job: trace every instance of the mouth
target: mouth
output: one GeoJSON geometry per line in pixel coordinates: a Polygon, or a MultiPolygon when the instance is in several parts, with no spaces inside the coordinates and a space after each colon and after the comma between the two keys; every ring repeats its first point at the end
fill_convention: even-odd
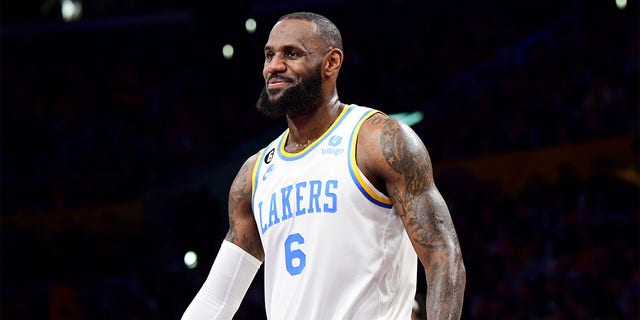
{"type": "Polygon", "coordinates": [[[267,89],[271,90],[272,89],[276,89],[283,88],[292,84],[293,80],[291,79],[279,76],[274,76],[276,77],[270,77],[267,82],[267,89]]]}

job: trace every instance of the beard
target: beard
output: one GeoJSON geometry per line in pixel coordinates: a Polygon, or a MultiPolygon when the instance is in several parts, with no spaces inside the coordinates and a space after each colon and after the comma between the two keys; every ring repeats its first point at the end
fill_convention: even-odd
{"type": "Polygon", "coordinates": [[[288,114],[305,114],[314,109],[321,100],[323,94],[322,85],[321,66],[317,66],[319,67],[306,79],[284,91],[279,98],[270,99],[266,87],[262,91],[256,104],[258,110],[269,117],[276,118],[282,117],[288,114]]]}

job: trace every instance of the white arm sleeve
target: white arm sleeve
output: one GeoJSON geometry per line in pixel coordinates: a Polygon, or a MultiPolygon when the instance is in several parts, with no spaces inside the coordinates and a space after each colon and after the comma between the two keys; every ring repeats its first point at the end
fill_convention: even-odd
{"type": "Polygon", "coordinates": [[[226,240],[224,240],[211,268],[208,276],[203,285],[183,314],[182,320],[218,319],[231,320],[241,304],[242,300],[262,263],[257,259],[236,245],[226,240]]]}

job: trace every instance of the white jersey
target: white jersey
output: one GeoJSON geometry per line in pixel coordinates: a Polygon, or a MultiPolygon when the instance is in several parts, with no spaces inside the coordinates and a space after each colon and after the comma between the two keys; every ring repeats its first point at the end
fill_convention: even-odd
{"type": "Polygon", "coordinates": [[[253,172],[253,211],[264,249],[265,302],[267,315],[270,320],[345,319],[410,319],[417,282],[417,258],[399,217],[391,211],[391,200],[374,188],[357,167],[355,158],[357,134],[361,125],[368,117],[379,111],[349,104],[320,138],[298,153],[290,153],[284,150],[289,131],[284,132],[261,152],[253,172]]]}

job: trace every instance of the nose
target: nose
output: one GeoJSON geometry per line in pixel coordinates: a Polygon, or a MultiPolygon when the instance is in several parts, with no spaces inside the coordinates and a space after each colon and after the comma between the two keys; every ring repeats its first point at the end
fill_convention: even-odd
{"type": "Polygon", "coordinates": [[[279,55],[274,55],[271,60],[266,62],[267,64],[267,72],[271,74],[284,72],[286,69],[286,65],[282,59],[277,56],[279,55]]]}

